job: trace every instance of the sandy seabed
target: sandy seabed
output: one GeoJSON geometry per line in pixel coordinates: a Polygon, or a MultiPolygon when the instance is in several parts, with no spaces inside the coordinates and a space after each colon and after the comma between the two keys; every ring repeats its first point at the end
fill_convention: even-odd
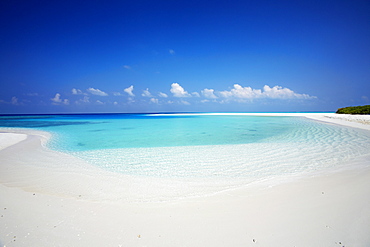
{"type": "MultiPolygon", "coordinates": [[[[159,191],[180,187],[186,185],[173,181],[143,180],[138,178],[111,173],[92,167],[83,161],[71,156],[46,149],[43,145],[50,136],[44,132],[2,129],[0,135],[0,246],[370,246],[370,156],[363,156],[353,160],[346,167],[279,182],[275,183],[260,183],[205,196],[186,198],[174,201],[146,201],[145,196],[151,196],[159,191]],[[126,199],[131,197],[137,197],[132,201],[126,199]]],[[[283,115],[303,116],[333,124],[339,124],[370,130],[370,116],[355,116],[331,114],[285,114],[283,115]]]]}

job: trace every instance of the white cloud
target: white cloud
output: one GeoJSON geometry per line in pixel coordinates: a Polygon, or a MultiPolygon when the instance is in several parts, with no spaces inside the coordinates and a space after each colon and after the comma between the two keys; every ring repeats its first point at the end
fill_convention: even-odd
{"type": "Polygon", "coordinates": [[[207,98],[212,99],[216,99],[217,97],[214,93],[214,89],[207,89],[207,88],[201,91],[201,93],[207,98]]]}
{"type": "Polygon", "coordinates": [[[304,99],[317,98],[306,94],[299,94],[287,88],[283,88],[280,86],[275,86],[272,88],[268,87],[270,86],[265,85],[263,88],[263,95],[268,98],[283,99],[304,99]]]}
{"type": "Polygon", "coordinates": [[[172,49],[169,49],[169,53],[172,55],[176,54],[174,53],[176,52],[172,49]]]}
{"type": "Polygon", "coordinates": [[[190,105],[190,103],[188,101],[182,100],[181,99],[180,104],[186,105],[190,105]]]}
{"type": "Polygon", "coordinates": [[[103,105],[104,103],[102,101],[98,100],[97,99],[96,104],[103,105]]]}
{"type": "Polygon", "coordinates": [[[232,97],[242,99],[250,99],[259,98],[261,95],[261,90],[257,89],[253,89],[250,87],[243,87],[238,84],[234,84],[234,88],[229,91],[222,91],[219,93],[222,97],[226,98],[230,98],[232,97]]]}
{"type": "Polygon", "coordinates": [[[159,97],[167,98],[169,96],[166,94],[161,92],[157,95],[159,95],[159,97]]]}
{"type": "Polygon", "coordinates": [[[74,88],[70,91],[72,91],[72,94],[77,95],[84,94],[80,89],[76,89],[74,88]]]}
{"type": "Polygon", "coordinates": [[[123,68],[130,70],[131,68],[132,67],[128,65],[124,65],[123,68]]]}
{"type": "Polygon", "coordinates": [[[227,98],[231,98],[233,95],[234,94],[230,91],[222,91],[218,93],[221,97],[227,98]]]}
{"type": "Polygon", "coordinates": [[[125,92],[131,96],[133,97],[136,95],[133,94],[134,86],[132,85],[129,87],[124,89],[124,93],[125,92]]]}
{"type": "Polygon", "coordinates": [[[88,88],[87,91],[92,94],[94,95],[103,96],[108,96],[108,94],[98,89],[90,88],[88,88]]]}
{"type": "Polygon", "coordinates": [[[116,96],[120,96],[123,95],[119,92],[113,92],[113,95],[116,96]]]}
{"type": "Polygon", "coordinates": [[[84,96],[83,100],[82,98],[81,101],[85,103],[89,103],[89,97],[88,96],[84,96]]]}
{"type": "Polygon", "coordinates": [[[197,92],[192,92],[191,95],[193,95],[195,97],[200,97],[199,93],[197,92]]]}
{"type": "Polygon", "coordinates": [[[81,99],[77,101],[74,102],[79,105],[80,104],[85,103],[89,103],[90,101],[88,96],[84,96],[83,99],[81,99]]]}
{"type": "Polygon", "coordinates": [[[51,98],[52,104],[58,105],[56,104],[62,104],[69,105],[69,100],[67,99],[62,99],[60,94],[58,93],[57,92],[54,98],[51,98]]]}
{"type": "Polygon", "coordinates": [[[14,96],[11,98],[11,104],[16,105],[18,105],[18,98],[14,96]]]}
{"type": "Polygon", "coordinates": [[[247,99],[267,98],[274,99],[306,99],[317,98],[306,94],[299,94],[287,88],[284,88],[280,86],[268,87],[270,86],[265,85],[262,90],[260,89],[254,89],[250,87],[243,87],[238,84],[234,84],[234,88],[229,91],[223,91],[219,92],[219,96],[229,99],[242,99],[240,100],[247,99]]]}
{"type": "Polygon", "coordinates": [[[26,100],[23,99],[21,103],[20,101],[19,103],[19,99],[15,96],[13,96],[10,101],[11,102],[3,100],[0,99],[0,104],[8,104],[17,105],[21,105],[25,104],[23,102],[24,102],[28,103],[32,101],[26,100]]]}
{"type": "Polygon", "coordinates": [[[118,105],[118,102],[115,101],[113,104],[116,105],[118,105]]]}
{"type": "Polygon", "coordinates": [[[58,93],[57,92],[54,98],[51,98],[51,100],[55,103],[61,103],[62,101],[60,97],[62,96],[58,93]]]}
{"type": "Polygon", "coordinates": [[[170,91],[174,96],[175,97],[191,97],[191,95],[186,91],[185,91],[183,87],[182,87],[177,83],[173,83],[172,82],[170,91]]]}
{"type": "Polygon", "coordinates": [[[150,93],[148,88],[145,90],[143,90],[142,96],[145,97],[152,97],[151,93],[150,93]]]}
{"type": "Polygon", "coordinates": [[[152,103],[158,104],[158,99],[154,98],[151,98],[150,101],[152,103]]]}

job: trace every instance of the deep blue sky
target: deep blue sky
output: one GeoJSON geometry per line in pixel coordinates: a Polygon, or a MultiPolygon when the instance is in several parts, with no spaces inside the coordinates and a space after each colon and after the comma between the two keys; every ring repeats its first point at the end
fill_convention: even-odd
{"type": "Polygon", "coordinates": [[[239,111],[243,112],[300,111],[333,111],[340,107],[370,103],[370,1],[312,1],[156,1],[31,1],[1,0],[0,5],[0,113],[116,112],[203,111],[239,111]]]}

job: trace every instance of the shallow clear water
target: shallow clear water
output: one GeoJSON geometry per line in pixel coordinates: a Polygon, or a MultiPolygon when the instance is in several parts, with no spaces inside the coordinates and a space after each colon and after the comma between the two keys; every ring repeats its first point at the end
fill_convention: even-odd
{"type": "Polygon", "coordinates": [[[53,132],[56,134],[55,138],[50,142],[49,146],[54,149],[66,151],[84,151],[102,149],[157,147],[210,145],[238,144],[258,142],[266,138],[281,134],[294,128],[295,124],[288,118],[231,116],[183,115],[179,116],[175,115],[158,115],[118,114],[116,115],[66,115],[41,118],[29,118],[13,120],[14,127],[27,127],[36,128],[53,132]]]}
{"type": "Polygon", "coordinates": [[[130,114],[109,114],[107,115],[65,115],[45,116],[4,119],[0,123],[3,126],[35,128],[52,132],[56,134],[49,144],[52,149],[67,151],[85,151],[103,149],[159,147],[214,145],[253,143],[287,132],[296,127],[296,123],[292,121],[292,117],[281,117],[229,116],[191,115],[162,115],[130,114]]]}
{"type": "Polygon", "coordinates": [[[48,144],[52,149],[69,153],[101,168],[115,172],[138,176],[173,178],[240,178],[252,181],[269,177],[315,171],[338,166],[353,158],[370,153],[370,135],[369,131],[340,126],[325,124],[299,117],[281,117],[205,115],[163,115],[131,114],[103,114],[99,115],[54,115],[11,117],[0,117],[0,127],[14,127],[33,128],[53,132],[53,138],[48,144]]]}

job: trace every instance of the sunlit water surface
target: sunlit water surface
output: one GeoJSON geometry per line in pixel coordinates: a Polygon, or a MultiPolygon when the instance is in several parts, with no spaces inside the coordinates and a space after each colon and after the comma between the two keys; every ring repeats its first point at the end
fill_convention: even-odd
{"type": "Polygon", "coordinates": [[[147,177],[195,179],[199,178],[228,180],[239,179],[252,181],[284,175],[291,175],[322,170],[343,165],[348,160],[370,153],[370,131],[340,126],[325,124],[299,117],[279,117],[226,115],[177,115],[173,114],[163,115],[139,114],[104,114],[86,115],[77,115],[4,116],[0,117],[0,127],[32,128],[52,132],[53,136],[47,145],[51,149],[68,153],[84,160],[95,166],[114,172],[129,175],[147,177]]]}

